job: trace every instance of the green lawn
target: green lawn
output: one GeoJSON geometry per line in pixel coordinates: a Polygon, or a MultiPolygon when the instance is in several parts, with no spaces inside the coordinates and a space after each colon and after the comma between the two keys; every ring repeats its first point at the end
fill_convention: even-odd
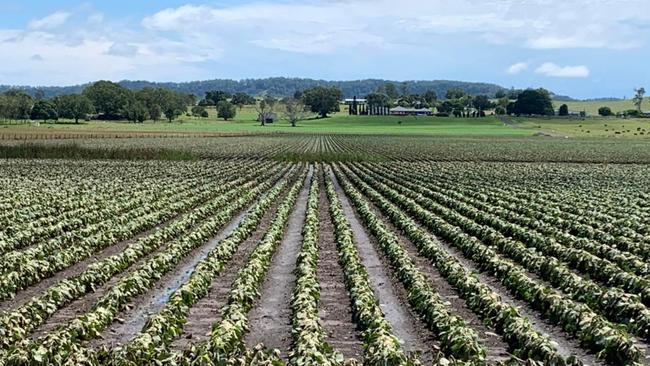
{"type": "Polygon", "coordinates": [[[535,131],[505,126],[493,117],[474,119],[427,117],[356,116],[351,116],[341,114],[325,119],[313,119],[302,121],[294,128],[285,121],[281,121],[265,126],[261,126],[251,118],[241,117],[228,122],[211,118],[203,120],[188,117],[184,117],[172,123],[164,122],[136,124],[124,122],[88,122],[77,125],[73,124],[41,124],[37,126],[28,124],[18,125],[7,125],[0,127],[0,133],[19,132],[73,132],[77,131],[116,132],[132,131],[137,132],[239,132],[262,133],[321,133],[344,134],[380,134],[403,135],[445,135],[468,136],[513,136],[532,135],[535,131]]]}
{"type": "MultiPolygon", "coordinates": [[[[578,112],[585,110],[589,116],[598,116],[598,108],[605,106],[610,107],[613,112],[614,113],[632,109],[636,109],[631,99],[626,100],[604,101],[575,101],[571,102],[553,101],[554,106],[557,110],[561,104],[568,104],[569,110],[578,112]]],[[[642,110],[650,110],[650,98],[646,98],[642,106],[642,110]]]]}

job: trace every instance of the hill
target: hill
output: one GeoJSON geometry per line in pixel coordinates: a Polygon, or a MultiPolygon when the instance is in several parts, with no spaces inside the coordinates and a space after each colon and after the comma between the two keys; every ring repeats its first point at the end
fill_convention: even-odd
{"type": "MultiPolygon", "coordinates": [[[[302,78],[295,78],[273,77],[275,78],[234,80],[226,79],[220,79],[174,83],[168,82],[135,81],[123,80],[118,83],[129,89],[140,89],[146,87],[163,87],[182,92],[202,96],[209,90],[223,90],[231,93],[242,92],[258,96],[266,93],[274,96],[281,97],[293,95],[293,93],[317,86],[335,86],[341,89],[345,97],[364,96],[374,91],[379,87],[388,83],[394,83],[398,91],[405,87],[411,93],[423,93],[428,90],[435,90],[439,97],[444,95],[449,88],[460,88],[473,95],[484,94],[492,97],[498,90],[505,89],[497,84],[442,80],[435,80],[427,81],[423,80],[402,82],[379,79],[371,79],[348,81],[331,81],[302,78]]],[[[18,86],[0,85],[0,92],[10,89],[21,89],[33,95],[41,90],[46,98],[64,94],[79,93],[89,84],[59,87],[50,87],[18,86]]]]}

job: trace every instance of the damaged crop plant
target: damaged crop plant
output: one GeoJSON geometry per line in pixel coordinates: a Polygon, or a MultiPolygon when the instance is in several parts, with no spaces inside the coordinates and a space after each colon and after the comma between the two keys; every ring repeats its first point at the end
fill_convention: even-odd
{"type": "MultiPolygon", "coordinates": [[[[646,155],[610,146],[579,151],[557,142],[563,157],[559,162],[551,150],[529,149],[516,156],[520,144],[488,145],[478,140],[432,144],[425,139],[389,137],[391,144],[374,136],[296,135],[137,140],[142,149],[171,149],[188,153],[193,159],[124,159],[89,153],[85,159],[47,154],[31,157],[17,154],[1,161],[0,242],[0,365],[492,365],[640,365],[647,363],[650,334],[650,170],[643,164],[628,164],[646,155]]],[[[104,148],[118,151],[133,141],[106,140],[104,148]]],[[[79,149],[93,149],[89,141],[75,141],[79,149]]],[[[42,142],[56,152],[61,142],[42,142]]]]}

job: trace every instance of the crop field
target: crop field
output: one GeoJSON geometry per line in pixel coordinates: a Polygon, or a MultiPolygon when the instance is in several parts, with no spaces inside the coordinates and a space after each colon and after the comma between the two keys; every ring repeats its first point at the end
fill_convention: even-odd
{"type": "MultiPolygon", "coordinates": [[[[407,137],[305,135],[297,136],[143,139],[100,139],[105,150],[129,147],[181,149],[194,158],[178,160],[108,158],[105,153],[89,159],[49,156],[45,159],[0,159],[0,284],[0,365],[481,365],[650,365],[650,166],[645,142],[623,146],[607,142],[550,140],[504,140],[502,145],[480,139],[453,140],[407,137]]],[[[52,140],[24,148],[23,154],[70,143],[52,140]]],[[[96,139],[74,141],[85,149],[99,144],[96,139]]]]}

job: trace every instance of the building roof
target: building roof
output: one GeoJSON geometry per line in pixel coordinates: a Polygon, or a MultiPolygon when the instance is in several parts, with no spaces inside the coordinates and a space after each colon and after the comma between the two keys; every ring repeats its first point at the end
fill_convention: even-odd
{"type": "MultiPolygon", "coordinates": [[[[357,98],[356,101],[358,103],[365,103],[367,100],[364,98],[357,98]]],[[[348,98],[344,99],[344,102],[353,102],[356,100],[353,98],[348,98]]]]}
{"type": "Polygon", "coordinates": [[[392,108],[391,107],[390,112],[431,112],[431,110],[427,108],[407,108],[399,106],[398,107],[392,108]]]}

